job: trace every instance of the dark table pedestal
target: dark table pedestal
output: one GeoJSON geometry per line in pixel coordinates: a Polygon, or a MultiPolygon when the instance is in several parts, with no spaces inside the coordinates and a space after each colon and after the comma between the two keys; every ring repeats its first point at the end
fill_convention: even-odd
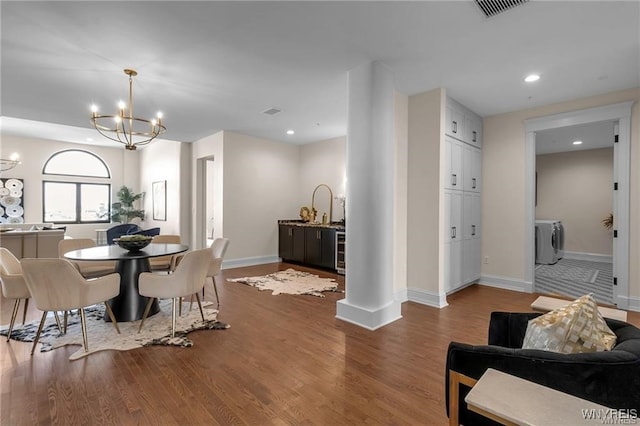
{"type": "MultiPolygon", "coordinates": [[[[142,317],[149,298],[139,295],[138,278],[141,272],[150,272],[150,264],[148,258],[140,258],[120,259],[117,263],[117,272],[121,275],[120,286],[120,294],[109,301],[115,317],[118,322],[128,322],[142,319],[142,317]]],[[[160,311],[158,300],[156,299],[153,303],[148,316],[152,316],[160,311]]],[[[105,321],[111,321],[105,312],[105,321]]]]}

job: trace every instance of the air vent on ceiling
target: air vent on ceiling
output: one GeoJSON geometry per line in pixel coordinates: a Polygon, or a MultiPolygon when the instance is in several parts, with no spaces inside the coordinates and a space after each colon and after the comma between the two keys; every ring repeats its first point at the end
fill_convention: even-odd
{"type": "Polygon", "coordinates": [[[474,0],[486,17],[491,17],[501,13],[505,11],[528,2],[530,0],[474,0]]]}
{"type": "Polygon", "coordinates": [[[262,112],[265,114],[270,115],[275,115],[281,112],[281,110],[277,108],[273,107],[268,109],[262,112]]]}

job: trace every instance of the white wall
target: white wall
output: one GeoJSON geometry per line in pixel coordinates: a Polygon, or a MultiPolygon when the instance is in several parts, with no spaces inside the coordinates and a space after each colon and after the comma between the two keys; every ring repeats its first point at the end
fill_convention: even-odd
{"type": "MultiPolygon", "coordinates": [[[[340,194],[345,194],[346,174],[345,170],[346,150],[346,136],[336,138],[303,145],[299,149],[299,183],[300,189],[298,199],[298,209],[290,212],[288,216],[281,219],[299,219],[299,208],[303,206],[311,207],[312,197],[315,188],[320,184],[326,184],[331,188],[334,197],[340,194]]],[[[315,200],[315,207],[318,213],[317,221],[321,221],[324,211],[329,216],[330,207],[328,190],[322,187],[317,190],[315,200]]],[[[343,210],[338,201],[333,198],[333,222],[343,219],[343,210]]]]}
{"type": "Polygon", "coordinates": [[[441,305],[444,298],[444,291],[440,286],[442,271],[440,257],[440,219],[442,215],[440,204],[440,182],[442,131],[444,120],[444,109],[446,94],[442,88],[409,97],[408,124],[408,190],[407,223],[408,231],[407,240],[408,278],[407,285],[411,298],[429,304],[441,305]]]}
{"type": "Polygon", "coordinates": [[[565,230],[565,251],[591,254],[612,255],[612,231],[603,227],[601,221],[613,211],[613,148],[605,148],[541,155],[536,156],[537,192],[536,219],[541,220],[561,219],[565,230]]]}
{"type": "MultiPolygon", "coordinates": [[[[79,149],[89,151],[100,157],[107,165],[111,171],[112,201],[115,201],[115,194],[122,185],[127,185],[137,192],[140,191],[138,172],[138,166],[139,156],[138,151],[127,151],[118,146],[113,148],[109,147],[60,142],[51,140],[26,138],[3,134],[0,146],[0,157],[5,158],[15,152],[20,155],[22,163],[10,171],[2,172],[2,178],[20,178],[24,180],[25,186],[24,196],[25,222],[30,223],[41,223],[43,218],[42,193],[42,180],[83,181],[91,182],[96,179],[90,178],[57,177],[44,179],[42,170],[45,163],[51,155],[59,151],[69,149],[79,149]]],[[[89,224],[67,225],[66,235],[76,238],[96,238],[96,229],[108,228],[110,224],[89,224]]]]}
{"type": "Polygon", "coordinates": [[[520,111],[513,112],[484,118],[483,123],[484,140],[483,145],[483,223],[482,254],[490,259],[488,264],[482,264],[482,274],[502,277],[508,280],[524,282],[525,262],[525,199],[525,134],[524,123],[527,119],[628,101],[635,101],[632,111],[631,123],[630,196],[630,219],[629,282],[630,294],[632,298],[640,299],[640,249],[640,89],[637,88],[520,111]]]}
{"type": "MultiPolygon", "coordinates": [[[[180,224],[181,220],[181,146],[181,142],[167,141],[155,141],[140,150],[140,163],[139,167],[140,175],[141,191],[145,192],[144,202],[145,220],[143,224],[145,229],[159,227],[162,234],[181,234],[180,224]],[[153,215],[153,193],[152,186],[153,182],[162,182],[166,180],[166,221],[154,220],[153,215]]],[[[187,241],[190,235],[184,235],[181,239],[187,241]]]]}

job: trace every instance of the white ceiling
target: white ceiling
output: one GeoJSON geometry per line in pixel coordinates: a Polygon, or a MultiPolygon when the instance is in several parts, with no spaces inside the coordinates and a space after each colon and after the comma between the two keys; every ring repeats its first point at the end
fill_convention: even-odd
{"type": "MultiPolygon", "coordinates": [[[[346,135],[347,103],[347,71],[367,61],[381,60],[394,71],[398,91],[411,95],[443,86],[451,96],[482,116],[485,116],[640,86],[640,1],[533,1],[490,19],[484,17],[473,1],[423,2],[312,2],[306,1],[276,2],[80,1],[66,2],[1,1],[1,116],[89,129],[89,104],[96,102],[104,113],[115,111],[116,101],[127,96],[127,79],[122,70],[130,66],[140,73],[133,83],[136,115],[150,116],[161,108],[167,128],[166,139],[190,142],[224,129],[270,139],[303,143],[346,135]],[[522,78],[533,71],[542,77],[537,83],[525,84],[522,78]],[[271,117],[260,112],[275,106],[284,112],[271,117]],[[284,133],[290,128],[297,132],[291,137],[284,133]]],[[[33,132],[33,127],[17,120],[3,120],[3,133],[33,132]]],[[[46,138],[66,138],[64,126],[59,133],[49,128],[46,138]]]]}
{"type": "Polygon", "coordinates": [[[614,139],[614,122],[598,122],[580,125],[540,131],[536,132],[536,155],[573,151],[596,149],[613,147],[614,139]],[[573,141],[582,141],[582,144],[574,145],[573,141]]]}

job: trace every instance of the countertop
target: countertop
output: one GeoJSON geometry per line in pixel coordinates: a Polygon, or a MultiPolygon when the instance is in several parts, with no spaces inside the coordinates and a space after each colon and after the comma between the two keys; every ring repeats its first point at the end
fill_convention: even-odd
{"type": "Polygon", "coordinates": [[[285,225],[305,227],[314,227],[327,228],[334,229],[338,231],[345,231],[345,225],[341,222],[333,222],[329,224],[315,223],[304,222],[301,220],[278,220],[278,225],[285,225]]]}

